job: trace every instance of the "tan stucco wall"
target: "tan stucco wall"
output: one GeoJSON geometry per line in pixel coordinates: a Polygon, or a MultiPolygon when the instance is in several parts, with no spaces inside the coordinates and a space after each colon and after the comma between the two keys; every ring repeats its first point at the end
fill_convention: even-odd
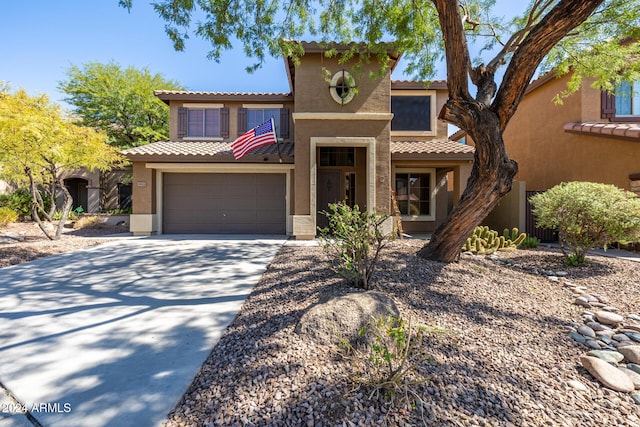
{"type": "Polygon", "coordinates": [[[133,162],[133,176],[132,183],[134,194],[132,201],[133,212],[136,214],[156,214],[155,190],[156,182],[154,170],[146,167],[146,162],[133,162]]]}
{"type": "MultiPolygon", "coordinates": [[[[381,213],[390,213],[390,117],[382,118],[362,118],[359,114],[373,113],[390,114],[390,72],[380,79],[371,79],[367,73],[376,70],[374,66],[365,67],[361,72],[353,72],[351,68],[353,64],[339,65],[336,59],[329,59],[318,53],[312,53],[304,56],[295,71],[295,86],[294,90],[295,108],[294,114],[295,150],[295,180],[294,215],[301,216],[310,215],[305,221],[315,221],[315,212],[311,212],[312,198],[316,196],[310,189],[311,183],[311,173],[317,169],[311,163],[311,138],[336,138],[336,146],[349,144],[349,138],[360,137],[375,139],[375,179],[375,209],[381,213]],[[325,69],[329,71],[329,77],[343,69],[351,71],[358,87],[358,93],[350,103],[343,105],[336,103],[330,95],[325,69]],[[343,119],[328,119],[320,115],[325,113],[340,113],[343,119]],[[317,115],[301,119],[298,113],[312,113],[317,115]]],[[[305,227],[308,233],[312,233],[312,227],[305,227]]],[[[367,210],[371,210],[371,206],[366,206],[367,210]]]]}
{"type": "Polygon", "coordinates": [[[600,117],[600,92],[585,83],[580,91],[565,100],[563,105],[555,105],[552,98],[566,87],[567,77],[551,81],[526,95],[504,133],[504,138],[508,154],[519,163],[519,172],[514,179],[525,181],[528,190],[545,190],[562,182],[573,181],[591,181],[612,184],[625,189],[630,189],[629,174],[640,172],[640,143],[631,141],[578,134],[571,134],[564,132],[563,127],[567,122],[596,121],[603,121],[600,117]]]}
{"type": "Polygon", "coordinates": [[[377,72],[378,68],[372,64],[363,66],[361,71],[353,71],[354,62],[349,62],[345,64],[338,64],[337,58],[326,58],[320,53],[308,53],[301,58],[301,64],[295,69],[295,80],[294,97],[296,112],[341,112],[345,113],[386,112],[390,112],[390,75],[389,71],[382,79],[373,79],[369,77],[369,72],[377,72]],[[329,89],[330,83],[325,79],[344,69],[351,73],[355,80],[359,92],[350,103],[342,106],[334,101],[331,97],[329,89]]]}

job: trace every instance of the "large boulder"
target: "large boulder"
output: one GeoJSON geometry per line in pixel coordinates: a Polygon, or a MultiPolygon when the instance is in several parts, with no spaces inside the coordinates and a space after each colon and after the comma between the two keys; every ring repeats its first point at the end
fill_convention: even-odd
{"type": "Polygon", "coordinates": [[[393,300],[388,296],[379,292],[369,291],[365,292],[353,293],[331,299],[325,302],[314,305],[304,314],[296,327],[296,332],[309,337],[319,344],[328,345],[337,343],[344,338],[354,345],[358,340],[358,332],[366,325],[373,320],[385,316],[399,317],[399,311],[393,300]]]}

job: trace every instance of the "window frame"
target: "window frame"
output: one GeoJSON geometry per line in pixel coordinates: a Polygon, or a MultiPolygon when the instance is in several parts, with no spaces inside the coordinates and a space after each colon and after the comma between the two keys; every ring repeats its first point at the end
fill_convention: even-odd
{"type": "Polygon", "coordinates": [[[391,130],[391,137],[403,137],[408,136],[412,137],[431,136],[437,136],[437,130],[436,109],[437,105],[437,91],[433,90],[417,90],[392,90],[391,92],[390,105],[391,103],[391,98],[396,97],[430,97],[430,121],[429,125],[431,130],[425,130],[421,131],[413,130],[391,130]]]}
{"type": "MultiPolygon", "coordinates": [[[[608,119],[612,122],[640,122],[640,103],[638,106],[638,113],[631,115],[620,115],[617,113],[616,102],[616,97],[615,93],[610,93],[602,90],[601,97],[601,118],[608,119]]],[[[634,85],[639,86],[635,89],[640,93],[640,79],[631,82],[632,93],[633,91],[634,85]]],[[[632,94],[632,100],[633,98],[633,92],[632,94]]]]}
{"type": "MultiPolygon", "coordinates": [[[[221,141],[224,139],[223,132],[223,124],[222,126],[224,104],[216,103],[186,103],[181,106],[187,110],[186,126],[185,131],[185,136],[183,136],[183,140],[196,140],[221,141]],[[219,136],[193,136],[189,135],[189,121],[188,119],[190,110],[218,110],[218,120],[219,136]]],[[[203,125],[206,123],[203,119],[203,125]]]]}
{"type": "Polygon", "coordinates": [[[396,193],[396,201],[398,196],[397,190],[397,174],[429,174],[429,214],[427,215],[422,214],[418,215],[405,214],[401,212],[400,214],[403,221],[435,221],[436,217],[436,168],[415,168],[397,167],[393,173],[393,188],[396,193]]]}
{"type": "Polygon", "coordinates": [[[252,110],[274,110],[278,112],[274,117],[276,136],[278,141],[288,140],[290,137],[289,132],[289,109],[283,104],[242,104],[238,109],[238,137],[254,127],[249,127],[248,112],[252,110]]]}
{"type": "Polygon", "coordinates": [[[267,120],[264,120],[254,126],[250,126],[249,121],[249,111],[255,111],[260,110],[264,111],[269,110],[277,111],[277,114],[274,115],[275,129],[277,139],[281,139],[281,130],[280,119],[281,111],[285,106],[282,104],[243,104],[242,106],[246,111],[247,109],[246,124],[247,129],[244,132],[248,131],[261,124],[267,120]]]}

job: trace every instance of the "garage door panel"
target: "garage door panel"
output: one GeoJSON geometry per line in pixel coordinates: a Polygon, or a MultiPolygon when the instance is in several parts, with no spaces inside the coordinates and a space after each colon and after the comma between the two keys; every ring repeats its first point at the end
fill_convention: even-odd
{"type": "Polygon", "coordinates": [[[164,173],[163,178],[163,233],[243,233],[282,234],[286,232],[285,220],[286,212],[285,199],[286,193],[285,174],[274,174],[164,173]]]}
{"type": "Polygon", "coordinates": [[[240,210],[249,210],[256,211],[256,200],[248,197],[243,197],[241,198],[231,198],[224,201],[224,207],[226,210],[234,212],[240,210]]]}

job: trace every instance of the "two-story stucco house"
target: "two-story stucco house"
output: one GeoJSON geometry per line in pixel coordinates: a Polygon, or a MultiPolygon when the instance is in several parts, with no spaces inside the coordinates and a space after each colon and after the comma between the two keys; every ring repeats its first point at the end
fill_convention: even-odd
{"type": "Polygon", "coordinates": [[[446,83],[436,80],[427,88],[423,82],[393,81],[389,78],[401,54],[388,50],[391,68],[380,78],[369,78],[369,72],[380,70],[375,62],[363,66],[362,70],[353,71],[354,62],[343,64],[325,55],[325,49],[317,43],[303,42],[304,53],[297,67],[289,57],[285,60],[291,93],[228,93],[224,92],[156,91],[156,95],[170,106],[170,139],[127,150],[126,155],[133,163],[133,211],[130,228],[135,234],[170,233],[275,233],[291,235],[301,239],[315,237],[318,225],[326,218],[318,212],[328,209],[328,203],[342,200],[379,213],[392,214],[392,189],[396,195],[404,230],[410,232],[431,232],[445,217],[464,189],[473,162],[473,148],[447,140],[447,125],[437,120],[437,113],[447,98],[446,83]],[[278,144],[261,147],[239,160],[234,159],[230,146],[237,137],[271,117],[275,120],[278,144]]]}

